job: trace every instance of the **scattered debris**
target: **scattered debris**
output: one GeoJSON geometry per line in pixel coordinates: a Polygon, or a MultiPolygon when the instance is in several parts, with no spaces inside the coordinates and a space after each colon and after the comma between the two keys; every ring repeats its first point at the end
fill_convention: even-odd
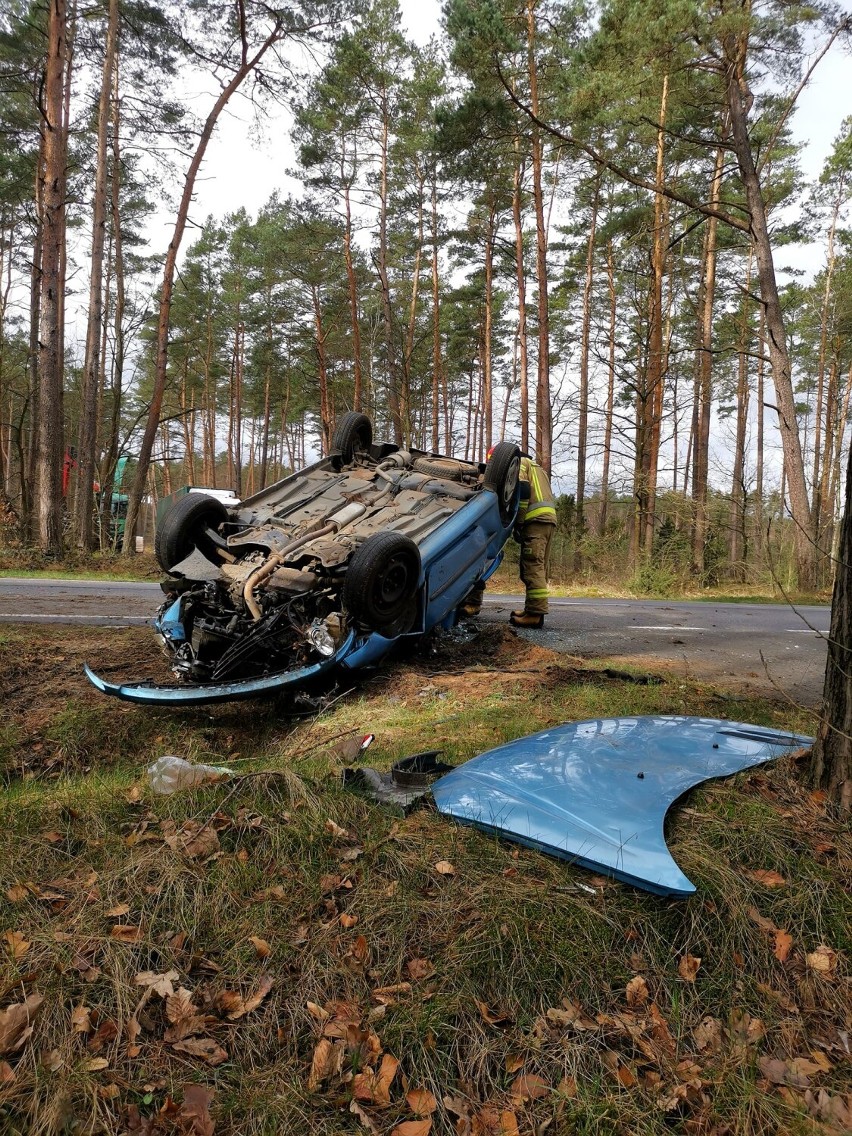
{"type": "Polygon", "coordinates": [[[232,776],[233,771],[224,767],[201,764],[196,764],[174,755],[166,755],[159,758],[146,770],[151,787],[156,794],[169,795],[181,790],[226,781],[232,776]]]}

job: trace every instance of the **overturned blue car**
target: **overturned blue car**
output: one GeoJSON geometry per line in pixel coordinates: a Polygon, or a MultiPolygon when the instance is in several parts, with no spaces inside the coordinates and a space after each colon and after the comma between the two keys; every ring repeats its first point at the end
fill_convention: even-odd
{"type": "Polygon", "coordinates": [[[473,584],[487,579],[499,565],[518,509],[520,449],[512,443],[500,442],[485,465],[374,441],[370,419],[352,411],[338,420],[329,456],[231,507],[199,492],[180,497],[158,526],[155,555],[168,577],[163,587],[167,597],[153,623],[178,682],[172,685],[109,683],[86,667],[86,674],[100,691],[134,702],[170,704],[204,703],[250,697],[300,685],[333,668],[355,669],[378,662],[400,639],[418,637],[439,626],[450,627],[473,584]]]}

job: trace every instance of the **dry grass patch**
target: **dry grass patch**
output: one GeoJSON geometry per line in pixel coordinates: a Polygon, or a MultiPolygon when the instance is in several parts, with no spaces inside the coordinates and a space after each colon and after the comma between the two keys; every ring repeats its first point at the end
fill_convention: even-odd
{"type": "MultiPolygon", "coordinates": [[[[679,683],[644,686],[584,670],[490,628],[474,644],[438,646],[436,654],[400,660],[316,720],[295,722],[270,703],[169,714],[133,711],[135,729],[115,730],[116,703],[84,699],[90,750],[112,748],[109,766],[95,757],[22,779],[12,774],[0,808],[0,909],[4,930],[0,1010],[0,1131],[27,1133],[387,1134],[638,1133],[752,1134],[838,1132],[849,1108],[850,844],[817,794],[807,793],[789,759],[689,794],[669,820],[671,849],[700,890],[687,902],[659,899],[453,823],[424,807],[400,820],[343,787],[332,740],[350,729],[377,733],[364,762],[385,767],[402,754],[441,745],[448,760],[462,761],[492,744],[562,721],[599,714],[669,712],[724,715],[724,702],[711,692],[679,683]],[[156,752],[177,752],[282,774],[156,798],[138,775],[156,752]]],[[[738,703],[737,717],[807,730],[775,705],[738,703]]],[[[39,729],[53,738],[64,710],[57,701],[39,729]]]]}

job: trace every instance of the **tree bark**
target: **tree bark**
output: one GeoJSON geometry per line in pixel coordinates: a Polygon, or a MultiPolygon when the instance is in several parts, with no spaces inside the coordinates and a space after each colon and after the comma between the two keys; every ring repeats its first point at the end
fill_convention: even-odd
{"type": "Polygon", "coordinates": [[[75,533],[78,546],[89,551],[94,545],[93,523],[94,505],[93,487],[96,465],[97,421],[97,399],[101,362],[101,340],[103,328],[103,269],[107,214],[107,146],[110,129],[110,102],[112,91],[112,76],[117,50],[118,22],[118,0],[110,0],[98,113],[95,180],[93,194],[91,268],[86,346],[82,380],[81,412],[78,442],[78,479],[75,513],[75,533]]]}
{"type": "MultiPolygon", "coordinates": [[[[699,345],[697,365],[696,398],[693,413],[692,497],[694,505],[692,551],[693,572],[699,577],[705,572],[705,547],[708,531],[707,507],[709,480],[709,445],[712,398],[713,338],[716,266],[717,258],[717,219],[711,216],[706,223],[699,307],[699,345]]],[[[723,169],[724,151],[721,147],[717,150],[709,200],[715,206],[719,202],[723,169]]]]}
{"type": "Polygon", "coordinates": [[[526,282],[522,205],[523,160],[519,153],[519,138],[515,138],[515,164],[513,176],[512,208],[515,233],[515,256],[517,287],[519,359],[519,374],[521,426],[521,449],[525,452],[529,452],[529,377],[527,323],[526,282]]]}
{"type": "MultiPolygon", "coordinates": [[[[547,473],[551,474],[553,429],[552,416],[552,400],[549,376],[549,312],[547,266],[547,232],[544,214],[543,189],[543,148],[540,128],[535,121],[532,128],[532,153],[534,206],[536,225],[536,262],[538,322],[538,371],[536,397],[536,450],[538,462],[547,473]]],[[[528,64],[531,110],[537,121],[539,116],[538,77],[535,50],[536,43],[535,26],[535,0],[527,0],[528,64]]]]}
{"type": "Polygon", "coordinates": [[[44,228],[39,331],[39,406],[37,451],[39,543],[45,554],[61,557],[63,551],[62,528],[62,403],[64,364],[64,346],[62,334],[64,279],[62,274],[66,188],[67,133],[65,127],[65,105],[67,13],[65,0],[51,0],[49,9],[47,61],[42,129],[45,138],[42,199],[44,228]]]}
{"type": "Polygon", "coordinates": [[[746,41],[744,37],[727,36],[724,42],[726,70],[726,99],[731,125],[731,141],[737,160],[750,213],[749,232],[755,256],[761,297],[765,314],[765,324],[770,363],[777,403],[778,423],[787,474],[788,492],[795,533],[795,553],[799,589],[808,590],[814,588],[816,575],[816,546],[812,512],[809,504],[801,442],[797,422],[785,321],[778,293],[765,201],[748,134],[747,114],[753,100],[745,80],[746,41]]]}
{"type": "Polygon", "coordinates": [[[581,543],[585,529],[585,517],[584,513],[588,431],[589,383],[589,366],[591,323],[591,303],[594,274],[594,255],[598,209],[602,172],[598,171],[595,181],[587,246],[586,264],[582,302],[582,315],[580,361],[577,460],[577,477],[575,503],[575,521],[574,570],[578,572],[582,566],[581,543]]]}
{"type": "Polygon", "coordinates": [[[815,787],[825,790],[836,805],[845,812],[852,810],[852,452],[847,458],[845,513],[841,522],[823,696],[823,715],[813,750],[810,768],[810,780],[815,787]]]}

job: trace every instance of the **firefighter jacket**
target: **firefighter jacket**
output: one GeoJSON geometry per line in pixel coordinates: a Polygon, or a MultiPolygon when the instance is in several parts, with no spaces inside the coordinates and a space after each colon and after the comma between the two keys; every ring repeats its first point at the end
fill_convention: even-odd
{"type": "Polygon", "coordinates": [[[520,464],[520,483],[521,495],[516,523],[518,527],[532,521],[555,525],[557,521],[554,498],[547,473],[530,458],[522,456],[520,464]]]}

